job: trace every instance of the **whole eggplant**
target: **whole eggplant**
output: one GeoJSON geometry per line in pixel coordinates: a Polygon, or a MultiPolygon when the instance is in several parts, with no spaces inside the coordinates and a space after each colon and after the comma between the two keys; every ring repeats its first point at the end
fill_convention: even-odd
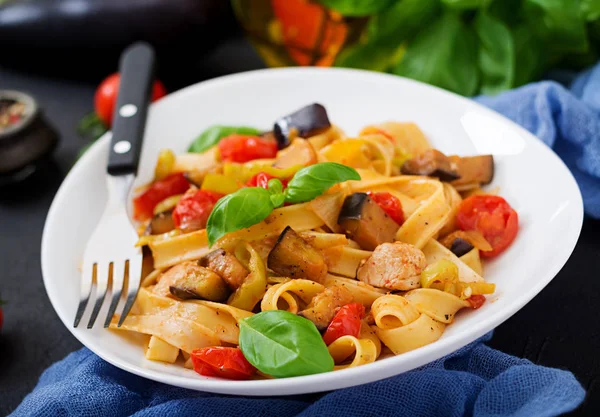
{"type": "Polygon", "coordinates": [[[81,78],[95,78],[116,70],[119,53],[128,45],[140,39],[153,45],[161,60],[161,65],[180,65],[198,58],[236,31],[236,23],[228,0],[13,0],[0,5],[0,65],[16,67],[23,70],[81,78]]]}

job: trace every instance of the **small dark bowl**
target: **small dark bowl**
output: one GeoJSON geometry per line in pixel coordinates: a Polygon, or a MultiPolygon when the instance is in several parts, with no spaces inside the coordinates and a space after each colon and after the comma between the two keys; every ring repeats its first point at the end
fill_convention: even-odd
{"type": "Polygon", "coordinates": [[[22,92],[7,90],[0,90],[0,100],[5,99],[18,101],[25,105],[24,113],[20,121],[0,132],[0,186],[18,182],[28,177],[36,171],[39,165],[43,163],[55,148],[58,142],[58,135],[56,131],[45,119],[34,98],[22,92]]]}

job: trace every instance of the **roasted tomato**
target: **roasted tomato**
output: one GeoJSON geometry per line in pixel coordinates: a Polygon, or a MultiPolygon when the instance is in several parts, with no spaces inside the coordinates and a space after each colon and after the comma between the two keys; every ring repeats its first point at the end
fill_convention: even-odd
{"type": "Polygon", "coordinates": [[[227,379],[241,380],[250,378],[257,370],[248,362],[239,348],[227,347],[206,347],[208,348],[197,349],[192,351],[191,356],[195,371],[200,374],[206,376],[214,376],[227,379]]]}
{"type": "Polygon", "coordinates": [[[222,139],[218,145],[219,152],[222,160],[230,162],[236,162],[241,163],[257,159],[273,158],[277,155],[278,147],[277,143],[273,140],[266,139],[258,136],[251,136],[247,135],[233,134],[222,139]]]}
{"type": "Polygon", "coordinates": [[[460,205],[457,214],[457,220],[459,227],[463,230],[477,230],[482,233],[493,249],[489,251],[481,251],[481,255],[485,257],[492,257],[497,255],[504,251],[514,240],[518,231],[518,214],[502,197],[490,195],[474,195],[463,200],[460,205]]]}
{"type": "Polygon", "coordinates": [[[483,295],[473,295],[467,299],[465,300],[470,303],[470,304],[473,309],[477,309],[482,306],[485,302],[487,298],[483,295]]]}
{"type": "Polygon", "coordinates": [[[138,196],[134,198],[133,202],[134,210],[134,218],[139,221],[147,220],[153,216],[153,212],[155,207],[158,203],[171,196],[183,193],[190,188],[190,184],[186,179],[183,173],[175,173],[155,182],[150,185],[148,189],[138,196]]]}
{"type": "Polygon", "coordinates": [[[368,194],[374,202],[382,208],[398,225],[402,225],[405,219],[401,203],[399,199],[388,192],[368,192],[368,194]]]}
{"type": "Polygon", "coordinates": [[[347,304],[340,308],[332,320],[324,334],[323,339],[326,344],[329,345],[342,336],[348,335],[358,337],[361,326],[361,321],[365,314],[365,309],[363,305],[359,303],[350,303],[352,304],[347,304]]]}
{"type": "Polygon", "coordinates": [[[186,232],[202,229],[206,227],[207,220],[211,213],[214,206],[218,200],[224,196],[223,194],[204,190],[191,190],[179,200],[173,211],[172,215],[175,226],[186,232]]]}
{"type": "MultiPolygon", "coordinates": [[[[267,189],[269,180],[277,178],[276,177],[264,172],[259,172],[259,173],[250,178],[247,182],[246,185],[250,187],[259,187],[267,189]]],[[[280,179],[283,185],[284,190],[287,185],[288,181],[287,179],[280,179]]]]}

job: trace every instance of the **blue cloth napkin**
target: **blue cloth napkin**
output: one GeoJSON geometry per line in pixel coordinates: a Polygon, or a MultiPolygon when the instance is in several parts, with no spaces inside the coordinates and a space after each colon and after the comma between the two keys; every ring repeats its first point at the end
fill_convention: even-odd
{"type": "MultiPolygon", "coordinates": [[[[85,348],[73,353],[47,370],[32,393],[27,396],[11,416],[188,416],[313,416],[387,416],[391,415],[446,416],[555,416],[574,409],[584,400],[585,391],[570,372],[538,366],[527,360],[513,357],[492,349],[483,343],[491,338],[490,334],[444,358],[413,371],[378,382],[322,394],[268,398],[236,397],[203,393],[168,386],[131,375],[108,364],[85,348]]],[[[556,82],[546,81],[529,85],[494,97],[478,97],[478,101],[504,114],[536,135],[560,155],[572,171],[582,191],[586,214],[600,219],[600,64],[576,78],[569,90],[556,82]]]]}

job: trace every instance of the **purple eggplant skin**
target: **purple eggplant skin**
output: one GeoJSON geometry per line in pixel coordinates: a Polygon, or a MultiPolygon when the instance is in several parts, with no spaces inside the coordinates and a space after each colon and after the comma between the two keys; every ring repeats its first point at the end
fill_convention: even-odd
{"type": "Polygon", "coordinates": [[[150,43],[155,49],[162,65],[169,58],[175,65],[198,58],[230,36],[235,30],[236,24],[229,1],[218,0],[13,0],[0,6],[0,64],[60,74],[67,77],[80,71],[87,71],[85,78],[103,76],[116,71],[119,54],[130,44],[141,40],[150,43]]]}
{"type": "Polygon", "coordinates": [[[331,127],[327,112],[324,106],[318,103],[313,103],[277,120],[274,124],[273,133],[280,149],[287,147],[290,143],[290,135],[293,129],[297,135],[305,138],[322,132],[331,127]]]}

